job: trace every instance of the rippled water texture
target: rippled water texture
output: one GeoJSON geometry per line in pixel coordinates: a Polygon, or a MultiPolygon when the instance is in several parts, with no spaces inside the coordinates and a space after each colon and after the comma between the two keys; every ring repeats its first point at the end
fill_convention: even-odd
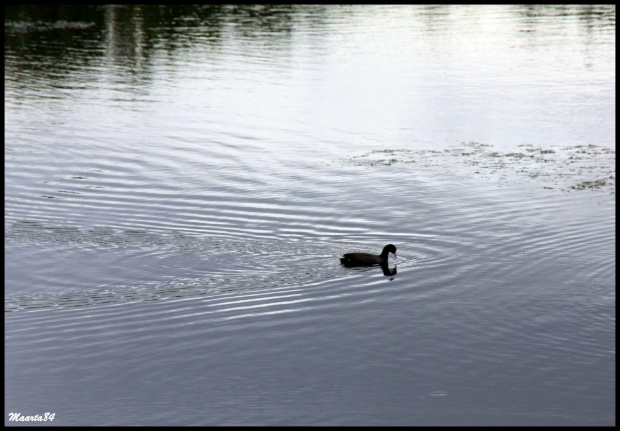
{"type": "Polygon", "coordinates": [[[5,422],[53,413],[53,425],[608,425],[615,424],[615,6],[236,6],[6,6],[5,11],[5,422]],[[390,242],[399,249],[386,267],[344,268],[337,258],[352,250],[377,253],[390,242]]]}

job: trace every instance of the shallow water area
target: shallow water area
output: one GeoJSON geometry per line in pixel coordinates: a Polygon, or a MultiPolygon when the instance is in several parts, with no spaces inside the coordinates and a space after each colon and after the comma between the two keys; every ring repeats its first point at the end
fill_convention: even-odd
{"type": "Polygon", "coordinates": [[[104,6],[7,9],[5,28],[5,425],[32,425],[14,418],[55,413],[52,425],[610,425],[615,423],[615,8],[608,6],[104,6]],[[338,261],[343,252],[379,253],[388,242],[398,246],[397,259],[390,255],[388,275],[380,267],[346,268],[338,261]]]}

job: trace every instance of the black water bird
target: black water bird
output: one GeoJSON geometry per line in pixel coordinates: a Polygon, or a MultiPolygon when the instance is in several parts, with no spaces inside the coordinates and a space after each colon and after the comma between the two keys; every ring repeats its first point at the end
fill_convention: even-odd
{"type": "Polygon", "coordinates": [[[348,253],[343,255],[340,259],[341,263],[346,266],[367,266],[379,264],[382,265],[387,265],[388,261],[388,254],[391,253],[396,257],[396,247],[392,244],[388,244],[383,249],[382,253],[379,255],[375,255],[367,253],[348,253]]]}

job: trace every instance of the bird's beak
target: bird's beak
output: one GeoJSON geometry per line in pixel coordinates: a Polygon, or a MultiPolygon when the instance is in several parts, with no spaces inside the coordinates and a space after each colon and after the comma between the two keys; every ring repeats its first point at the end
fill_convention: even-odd
{"type": "Polygon", "coordinates": [[[393,253],[395,258],[397,257],[396,253],[393,253]]]}

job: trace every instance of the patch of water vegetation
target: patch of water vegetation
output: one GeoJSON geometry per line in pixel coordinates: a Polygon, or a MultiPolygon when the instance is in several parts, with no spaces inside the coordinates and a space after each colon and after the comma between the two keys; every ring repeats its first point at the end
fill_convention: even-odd
{"type": "Polygon", "coordinates": [[[442,150],[383,149],[370,151],[350,158],[346,162],[360,166],[377,166],[414,165],[419,168],[432,170],[438,168],[447,173],[483,176],[496,179],[500,183],[505,183],[519,177],[534,181],[546,189],[555,189],[568,192],[583,190],[599,190],[615,194],[615,151],[606,147],[592,145],[558,146],[550,148],[544,148],[528,144],[520,145],[518,151],[504,152],[495,149],[492,145],[476,142],[467,142],[442,150]]]}

